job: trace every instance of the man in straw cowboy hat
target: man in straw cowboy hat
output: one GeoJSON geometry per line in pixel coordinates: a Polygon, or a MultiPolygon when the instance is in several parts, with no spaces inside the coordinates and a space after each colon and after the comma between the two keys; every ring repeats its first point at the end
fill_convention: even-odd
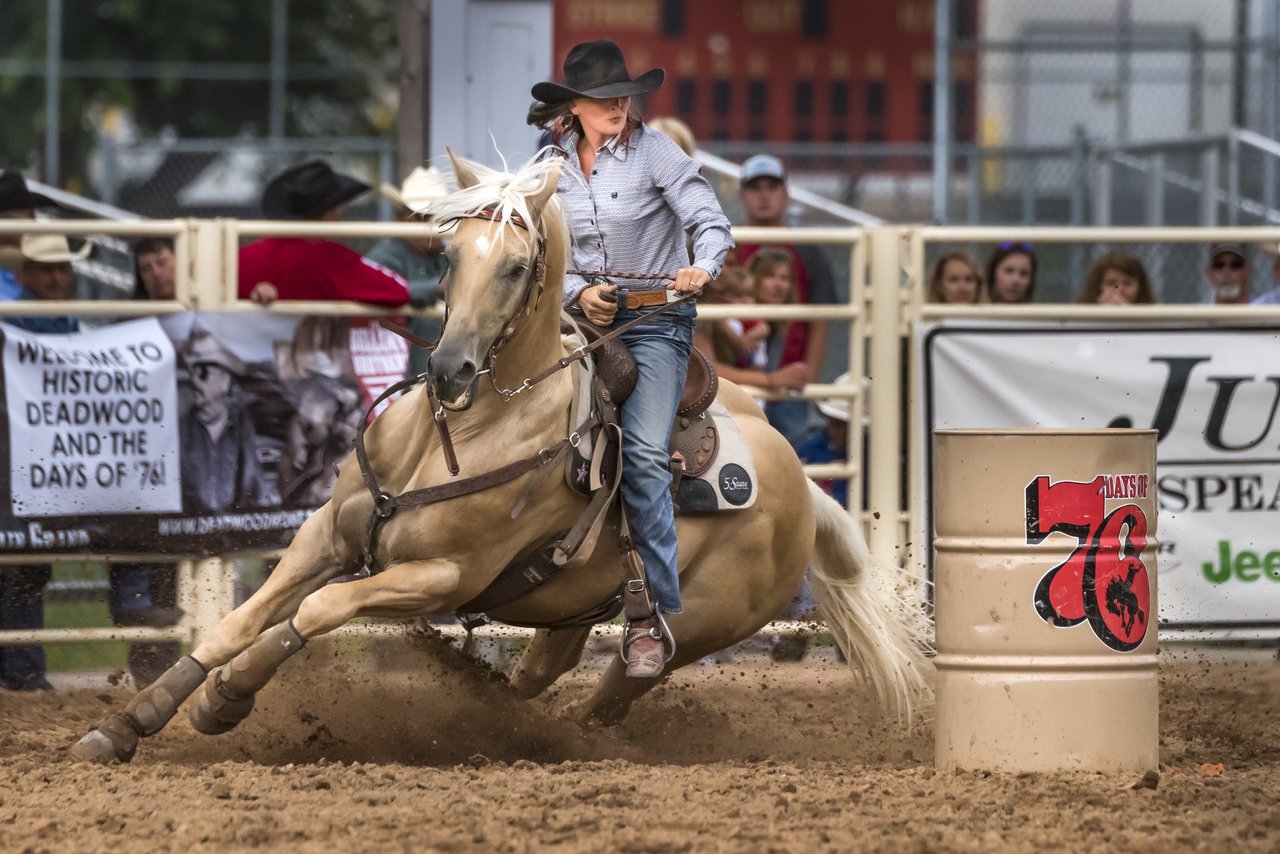
{"type": "MultiPolygon", "coordinates": [[[[387,238],[375,245],[366,256],[367,260],[400,275],[408,284],[411,305],[417,308],[433,306],[442,298],[441,283],[448,266],[443,257],[443,243],[437,235],[406,238],[387,238]]],[[[429,222],[431,218],[430,204],[448,195],[449,189],[441,172],[434,167],[416,167],[405,179],[399,188],[385,182],[379,189],[396,207],[397,220],[404,222],[429,222]]],[[[442,324],[437,318],[412,318],[408,330],[423,340],[434,342],[439,338],[442,324]]],[[[414,377],[426,370],[429,353],[421,348],[412,348],[408,374],[414,377]]]]}
{"type": "MultiPolygon", "coordinates": [[[[37,208],[53,206],[53,202],[45,196],[30,191],[22,175],[15,171],[0,172],[0,220],[6,219],[33,220],[37,208]]],[[[0,268],[0,300],[18,299],[21,287],[13,273],[6,269],[0,268]]],[[[20,246],[21,233],[0,234],[0,246],[20,246]]]]}
{"type": "MultiPolygon", "coordinates": [[[[239,250],[239,296],[265,305],[280,299],[354,301],[390,306],[400,306],[409,301],[407,285],[399,276],[366,261],[358,253],[338,243],[318,238],[264,238],[239,250]]],[[[268,181],[260,204],[266,219],[339,221],[344,204],[369,190],[370,185],[335,171],[326,162],[316,159],[288,168],[268,181]]]]}
{"type": "MultiPolygon", "coordinates": [[[[23,236],[17,247],[9,246],[0,247],[0,265],[13,273],[20,287],[17,300],[39,300],[54,301],[70,299],[73,277],[71,262],[84,259],[92,251],[92,245],[87,242],[78,250],[72,251],[65,236],[60,235],[41,234],[23,236]]],[[[40,317],[10,317],[7,322],[31,332],[50,334],[72,333],[78,331],[78,322],[74,316],[44,316],[40,317]]]]}
{"type": "MultiPolygon", "coordinates": [[[[0,566],[0,630],[19,629],[37,629],[43,627],[43,590],[51,576],[51,567],[47,564],[0,566]]],[[[52,688],[46,678],[46,665],[43,647],[38,645],[0,647],[0,688],[11,690],[34,690],[52,688]]],[[[20,173],[10,171],[0,173],[0,219],[34,219],[36,209],[53,205],[48,198],[30,191],[20,173]]],[[[16,271],[7,264],[0,268],[0,300],[13,300],[32,297],[25,291],[16,271]]],[[[0,251],[9,250],[7,255],[13,267],[21,267],[26,259],[22,252],[22,235],[15,234],[0,234],[0,251]]],[[[21,325],[25,319],[7,318],[6,322],[21,325]]]]}

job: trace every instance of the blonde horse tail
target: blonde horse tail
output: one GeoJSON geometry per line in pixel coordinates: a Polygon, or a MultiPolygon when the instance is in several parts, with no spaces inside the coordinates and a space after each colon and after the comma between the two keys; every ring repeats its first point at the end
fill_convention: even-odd
{"type": "Polygon", "coordinates": [[[919,581],[870,553],[860,527],[843,507],[812,481],[808,482],[817,524],[814,549],[809,562],[810,585],[821,615],[855,673],[860,674],[874,692],[881,711],[910,726],[932,698],[927,657],[929,628],[927,615],[917,593],[919,581]]]}

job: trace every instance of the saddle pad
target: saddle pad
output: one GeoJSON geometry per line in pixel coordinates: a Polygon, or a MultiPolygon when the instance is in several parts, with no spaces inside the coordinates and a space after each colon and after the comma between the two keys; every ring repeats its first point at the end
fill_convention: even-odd
{"type": "MultiPolygon", "coordinates": [[[[715,420],[719,434],[719,450],[708,469],[700,475],[683,477],[675,495],[679,514],[701,513],[749,508],[755,503],[757,474],[751,452],[739,426],[721,402],[717,400],[706,409],[706,414],[715,420]]],[[[593,436],[583,436],[569,457],[565,472],[568,487],[587,495],[600,484],[592,483],[593,459],[596,448],[593,436]]],[[[591,359],[584,359],[574,365],[576,386],[570,414],[570,424],[581,424],[590,410],[594,365],[591,359]]],[[[585,343],[585,339],[575,333],[566,333],[561,337],[567,354],[585,343]]]]}
{"type": "Polygon", "coordinates": [[[707,470],[697,477],[682,477],[675,499],[680,515],[750,508],[757,498],[757,474],[750,448],[737,422],[720,401],[716,400],[706,411],[715,420],[719,434],[719,452],[707,470]]]}

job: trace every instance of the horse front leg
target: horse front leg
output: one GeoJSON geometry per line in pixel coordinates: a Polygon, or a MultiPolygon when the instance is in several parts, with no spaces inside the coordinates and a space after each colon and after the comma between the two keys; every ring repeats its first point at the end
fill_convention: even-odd
{"type": "Polygon", "coordinates": [[[300,530],[294,542],[260,590],[241,606],[223,618],[191,654],[182,658],[153,683],[137,693],[122,712],[113,712],[98,722],[70,751],[77,759],[100,763],[131,761],[140,738],[158,733],[172,718],[181,704],[198,689],[211,669],[224,663],[249,646],[266,627],[295,613],[304,599],[340,570],[328,545],[330,541],[322,511],[312,516],[300,530]]]}
{"type": "Polygon", "coordinates": [[[563,674],[575,666],[581,658],[583,649],[592,629],[591,625],[561,629],[539,629],[511,674],[510,682],[519,700],[529,699],[541,693],[563,674]]]}
{"type": "Polygon", "coordinates": [[[359,616],[412,617],[443,608],[458,586],[460,571],[458,565],[444,559],[394,564],[378,575],[363,579],[322,587],[304,598],[291,618],[272,627],[215,673],[189,711],[190,720],[197,730],[206,734],[220,734],[233,728],[251,712],[256,695],[269,681],[282,663],[302,648],[309,639],[328,633],[359,616]]]}

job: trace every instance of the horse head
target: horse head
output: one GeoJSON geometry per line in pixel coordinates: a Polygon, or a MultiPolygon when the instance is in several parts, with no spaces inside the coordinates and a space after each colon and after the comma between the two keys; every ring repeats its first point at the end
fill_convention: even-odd
{"type": "MultiPolygon", "coordinates": [[[[449,410],[465,410],[475,402],[477,381],[483,373],[495,370],[495,356],[501,349],[525,370],[539,366],[523,363],[540,355],[529,351],[527,339],[540,337],[529,327],[536,327],[535,316],[559,315],[561,294],[542,295],[546,280],[562,282],[567,246],[563,218],[554,199],[559,165],[555,159],[531,160],[512,174],[496,172],[450,154],[459,190],[431,208],[438,221],[456,220],[456,230],[445,253],[449,268],[446,289],[447,314],[443,334],[428,363],[428,373],[439,398],[449,410]]],[[[541,335],[543,343],[555,345],[554,336],[541,335]]]]}

